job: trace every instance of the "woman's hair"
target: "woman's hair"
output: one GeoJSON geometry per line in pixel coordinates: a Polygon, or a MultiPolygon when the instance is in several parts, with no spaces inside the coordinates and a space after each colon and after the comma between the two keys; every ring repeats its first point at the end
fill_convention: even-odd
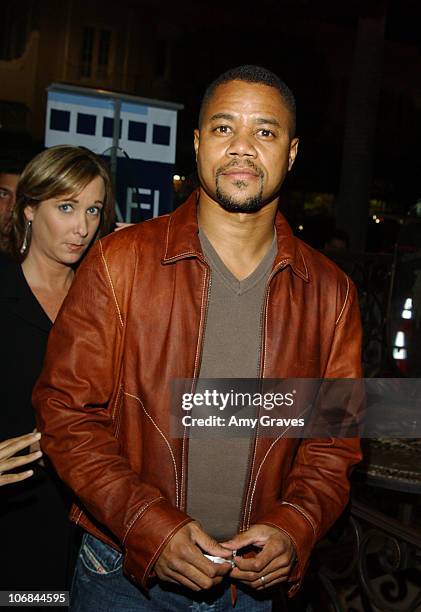
{"type": "Polygon", "coordinates": [[[104,236],[110,231],[115,218],[115,205],[113,191],[109,173],[102,159],[87,148],[68,145],[57,145],[45,150],[32,159],[25,168],[18,182],[15,206],[13,212],[13,233],[12,238],[13,254],[17,260],[22,261],[25,257],[29,249],[30,239],[30,231],[27,236],[27,248],[24,254],[20,252],[27,229],[27,221],[24,210],[28,206],[37,207],[41,202],[49,199],[69,195],[76,196],[93,180],[99,176],[103,179],[105,187],[105,194],[98,231],[96,237],[104,236]]]}

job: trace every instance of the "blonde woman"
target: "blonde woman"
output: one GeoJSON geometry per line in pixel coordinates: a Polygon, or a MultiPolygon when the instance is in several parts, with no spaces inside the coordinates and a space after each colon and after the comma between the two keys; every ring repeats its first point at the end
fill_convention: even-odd
{"type": "Polygon", "coordinates": [[[66,589],[70,568],[69,563],[72,553],[72,533],[67,520],[69,496],[45,457],[45,464],[33,463],[30,471],[19,472],[19,466],[40,456],[35,446],[29,448],[30,454],[22,457],[16,454],[16,445],[37,443],[38,434],[28,434],[35,429],[35,417],[31,402],[32,389],[41,370],[49,332],[72,282],[77,265],[95,239],[108,232],[114,219],[114,202],[111,183],[107,170],[100,158],[87,149],[71,146],[55,146],[39,154],[26,167],[18,183],[16,204],[13,213],[13,242],[16,261],[2,266],[0,272],[0,359],[2,378],[2,404],[0,412],[0,437],[7,440],[0,447],[0,470],[4,483],[23,480],[0,489],[0,525],[1,557],[0,590],[23,590],[66,589]]]}

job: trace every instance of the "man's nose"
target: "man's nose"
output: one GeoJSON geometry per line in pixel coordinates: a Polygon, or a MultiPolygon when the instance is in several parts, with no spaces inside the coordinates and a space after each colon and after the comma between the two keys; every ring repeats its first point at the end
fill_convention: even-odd
{"type": "Polygon", "coordinates": [[[231,156],[239,156],[256,157],[257,153],[256,148],[255,148],[252,135],[251,135],[244,131],[240,131],[234,135],[230,142],[230,144],[227,153],[231,156]]]}

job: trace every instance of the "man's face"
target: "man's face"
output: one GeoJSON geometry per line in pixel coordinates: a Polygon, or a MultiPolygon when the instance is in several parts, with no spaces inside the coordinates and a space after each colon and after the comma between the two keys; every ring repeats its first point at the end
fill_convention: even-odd
{"type": "Polygon", "coordinates": [[[0,231],[6,234],[10,226],[11,220],[11,213],[16,200],[16,189],[19,178],[19,175],[14,174],[0,173],[0,231]]]}
{"type": "Polygon", "coordinates": [[[200,183],[207,195],[227,210],[234,212],[253,212],[276,199],[286,174],[294,162],[298,146],[298,139],[290,137],[291,126],[292,122],[290,113],[280,94],[275,88],[261,84],[249,83],[237,80],[220,85],[216,90],[204,109],[202,123],[199,130],[195,130],[194,141],[200,183]]]}

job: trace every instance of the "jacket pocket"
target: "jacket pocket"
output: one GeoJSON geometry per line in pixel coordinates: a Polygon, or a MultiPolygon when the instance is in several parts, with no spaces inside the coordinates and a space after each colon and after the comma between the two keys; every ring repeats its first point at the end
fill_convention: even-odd
{"type": "Polygon", "coordinates": [[[87,570],[97,575],[113,575],[117,573],[121,570],[123,562],[123,555],[90,534],[85,533],[83,537],[79,556],[81,561],[87,570]]]}

